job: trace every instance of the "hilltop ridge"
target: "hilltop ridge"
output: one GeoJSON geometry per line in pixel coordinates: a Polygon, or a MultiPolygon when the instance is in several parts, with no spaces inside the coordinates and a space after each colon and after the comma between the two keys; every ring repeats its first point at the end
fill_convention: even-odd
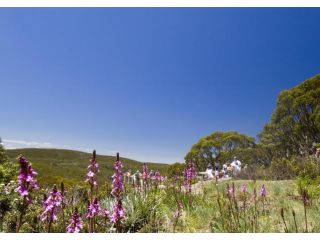
{"type": "MultiPolygon", "coordinates": [[[[6,150],[9,160],[16,161],[17,156],[21,154],[27,158],[33,165],[33,166],[39,174],[38,177],[40,183],[46,185],[57,183],[58,184],[62,181],[68,185],[71,185],[79,183],[83,183],[86,178],[87,167],[92,154],[75,150],[61,149],[31,148],[22,148],[20,149],[10,149],[6,150]]],[[[98,175],[99,182],[103,183],[108,180],[110,180],[113,173],[113,165],[116,158],[113,156],[101,155],[97,154],[97,160],[99,164],[100,171],[98,175]]],[[[121,160],[124,166],[123,169],[125,171],[129,169],[133,171],[139,170],[141,173],[143,162],[126,158],[122,158],[120,153],[121,160]]],[[[147,162],[148,167],[149,169],[158,170],[162,173],[166,173],[167,169],[169,165],[161,163],[153,163],[147,162]]]]}

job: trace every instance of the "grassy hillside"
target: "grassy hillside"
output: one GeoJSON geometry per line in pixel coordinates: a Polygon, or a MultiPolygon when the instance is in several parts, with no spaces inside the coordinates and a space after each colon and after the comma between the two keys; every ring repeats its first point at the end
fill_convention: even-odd
{"type": "MultiPolygon", "coordinates": [[[[21,154],[26,157],[31,161],[34,167],[39,174],[38,179],[41,185],[57,183],[64,181],[65,184],[69,185],[77,183],[83,183],[86,177],[87,166],[88,166],[91,155],[92,154],[83,152],[63,149],[50,149],[28,148],[23,149],[14,149],[6,151],[10,160],[15,161],[18,155],[21,154]]],[[[115,160],[115,157],[109,156],[97,155],[97,160],[100,166],[99,182],[102,183],[110,179],[113,173],[113,164],[115,160]]],[[[131,159],[121,158],[124,166],[124,171],[130,169],[133,171],[139,170],[141,172],[143,163],[131,159]]],[[[166,173],[168,164],[148,163],[147,162],[149,169],[158,170],[163,174],[166,173]]]]}

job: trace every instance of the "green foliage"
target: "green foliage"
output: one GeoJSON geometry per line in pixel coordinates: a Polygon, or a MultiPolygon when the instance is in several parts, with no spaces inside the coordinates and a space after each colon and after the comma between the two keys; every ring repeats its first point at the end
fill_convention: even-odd
{"type": "Polygon", "coordinates": [[[320,142],[320,74],[291,89],[281,92],[278,98],[277,107],[273,113],[271,121],[265,125],[263,132],[260,134],[261,142],[266,146],[273,149],[273,156],[277,158],[293,156],[294,155],[309,155],[314,143],[320,142]]]}
{"type": "Polygon", "coordinates": [[[13,180],[12,182],[11,182],[7,184],[1,183],[0,186],[0,232],[4,231],[5,227],[4,225],[5,225],[4,217],[13,210],[13,205],[14,195],[14,190],[17,186],[13,180]]]}
{"type": "Polygon", "coordinates": [[[259,143],[260,144],[257,144],[253,147],[243,148],[237,149],[235,153],[233,154],[235,155],[246,164],[253,165],[262,165],[269,166],[272,160],[272,154],[271,150],[267,147],[259,143]]]}
{"type": "Polygon", "coordinates": [[[18,165],[10,162],[7,162],[0,164],[0,183],[5,183],[5,184],[9,183],[12,179],[14,179],[17,174],[18,170],[18,165]]]}
{"type": "Polygon", "coordinates": [[[0,164],[4,163],[5,161],[6,163],[7,157],[7,156],[4,148],[1,141],[1,137],[0,139],[0,164]]]}
{"type": "Polygon", "coordinates": [[[8,158],[5,150],[0,139],[0,183],[4,183],[6,184],[8,183],[13,179],[17,172],[18,168],[17,164],[14,163],[10,161],[8,161],[8,158]]]}
{"type": "Polygon", "coordinates": [[[213,164],[215,162],[223,163],[226,161],[231,159],[234,155],[242,152],[244,155],[244,149],[251,149],[255,147],[255,138],[233,131],[227,132],[223,132],[217,131],[208,136],[202,138],[195,144],[192,147],[185,157],[186,161],[193,159],[198,169],[204,169],[209,163],[213,164]]]}
{"type": "Polygon", "coordinates": [[[176,176],[182,176],[183,174],[184,169],[185,171],[186,165],[187,164],[181,163],[176,163],[169,165],[167,172],[168,172],[168,177],[170,178],[176,176]]]}
{"type": "Polygon", "coordinates": [[[252,164],[247,167],[247,169],[243,169],[236,177],[240,179],[245,179],[282,180],[296,179],[297,177],[311,179],[315,180],[320,174],[319,168],[319,164],[318,160],[314,157],[310,156],[311,157],[300,157],[282,158],[278,159],[276,158],[272,161],[270,166],[252,164]]]}
{"type": "Polygon", "coordinates": [[[273,175],[274,174],[270,173],[270,168],[266,167],[267,166],[256,164],[252,164],[248,165],[247,169],[243,169],[236,177],[237,179],[256,180],[268,180],[273,179],[273,175]]]}
{"type": "Polygon", "coordinates": [[[320,172],[319,159],[314,158],[316,157],[310,156],[312,157],[305,158],[302,160],[300,164],[304,167],[299,171],[299,177],[308,177],[311,179],[316,179],[319,175],[320,177],[320,172]]]}
{"type": "Polygon", "coordinates": [[[320,171],[319,160],[313,157],[310,157],[303,160],[303,167],[299,172],[298,176],[297,181],[298,184],[300,189],[305,189],[312,198],[320,197],[320,171]]]}
{"type": "Polygon", "coordinates": [[[302,176],[297,178],[298,186],[299,184],[300,189],[304,189],[307,190],[308,194],[311,198],[315,198],[320,196],[320,176],[315,179],[313,179],[309,176],[307,175],[302,177],[302,176]]]}
{"type": "Polygon", "coordinates": [[[272,179],[277,180],[294,179],[292,178],[296,177],[299,171],[299,166],[296,161],[295,158],[290,159],[284,158],[280,159],[274,159],[271,164],[270,169],[270,173],[272,173],[272,179]]]}
{"type": "Polygon", "coordinates": [[[156,189],[152,189],[145,193],[141,192],[135,193],[134,191],[127,194],[124,200],[127,218],[124,224],[124,232],[158,232],[161,228],[161,224],[160,224],[163,220],[163,214],[161,211],[161,206],[160,206],[162,199],[163,195],[163,191],[156,189]]]}

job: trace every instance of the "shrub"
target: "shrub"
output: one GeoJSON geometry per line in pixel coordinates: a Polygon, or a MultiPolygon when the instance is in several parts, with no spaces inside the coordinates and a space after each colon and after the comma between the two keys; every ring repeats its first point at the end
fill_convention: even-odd
{"type": "Polygon", "coordinates": [[[12,179],[13,180],[18,170],[18,165],[10,162],[5,162],[1,164],[0,165],[0,183],[8,184],[12,179]]]}
{"type": "Polygon", "coordinates": [[[284,180],[291,179],[297,176],[299,169],[299,167],[295,159],[290,159],[282,158],[280,159],[274,159],[271,163],[270,169],[270,173],[272,174],[271,178],[275,180],[284,180]]]}
{"type": "Polygon", "coordinates": [[[300,189],[307,190],[311,198],[313,198],[320,197],[320,188],[319,190],[320,182],[320,169],[318,161],[316,158],[311,156],[311,157],[306,158],[301,161],[301,167],[298,176],[297,181],[299,188],[300,189]]]}
{"type": "Polygon", "coordinates": [[[4,147],[2,146],[1,139],[0,140],[0,183],[8,184],[14,177],[15,176],[18,169],[18,165],[13,163],[9,161],[8,160],[4,147]]]}
{"type": "Polygon", "coordinates": [[[169,166],[167,171],[168,173],[168,177],[170,178],[176,176],[182,176],[183,174],[183,172],[186,167],[187,166],[183,163],[175,163],[169,166]]]}
{"type": "Polygon", "coordinates": [[[239,173],[237,174],[237,178],[242,179],[250,179],[254,180],[258,179],[262,179],[264,180],[272,178],[269,173],[269,169],[262,165],[248,165],[246,169],[244,169],[239,173]]]}

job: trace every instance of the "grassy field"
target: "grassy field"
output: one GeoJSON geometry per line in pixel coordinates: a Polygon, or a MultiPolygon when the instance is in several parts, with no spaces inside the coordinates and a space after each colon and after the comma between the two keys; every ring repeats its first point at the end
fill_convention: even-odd
{"type": "MultiPolygon", "coordinates": [[[[235,232],[260,232],[268,233],[273,232],[277,233],[286,232],[306,232],[306,225],[303,202],[298,191],[298,187],[294,181],[261,181],[237,180],[221,182],[216,185],[215,182],[205,182],[196,185],[198,186],[192,190],[198,193],[187,196],[175,193],[169,189],[161,193],[157,203],[157,221],[161,222],[160,226],[150,230],[150,226],[146,226],[139,231],[143,232],[183,232],[187,233],[200,232],[214,232],[218,233],[235,232]],[[173,215],[177,208],[177,198],[183,205],[183,209],[174,228],[175,222],[173,215]],[[233,182],[236,188],[234,200],[226,196],[227,185],[232,185],[233,182]],[[241,191],[241,185],[245,185],[249,188],[246,197],[246,207],[244,208],[243,194],[241,191]],[[263,184],[266,186],[267,192],[266,198],[260,197],[260,189],[263,184]],[[253,190],[255,186],[257,190],[256,203],[253,198],[253,190]],[[281,209],[283,209],[284,222],[281,214],[281,209]],[[292,215],[294,210],[295,216],[292,215]]],[[[320,212],[318,200],[313,199],[311,205],[307,207],[307,224],[308,232],[320,232],[320,212]]]]}
{"type": "MultiPolygon", "coordinates": [[[[16,161],[17,156],[21,154],[28,158],[32,163],[34,167],[39,174],[38,176],[39,182],[42,185],[64,182],[66,185],[79,184],[83,183],[86,177],[87,168],[91,155],[92,154],[78,151],[59,149],[49,149],[28,148],[24,149],[17,149],[7,150],[6,153],[11,161],[16,161]]],[[[99,181],[102,183],[108,180],[109,181],[113,173],[113,165],[115,161],[115,157],[109,156],[97,155],[97,160],[100,166],[99,181]]],[[[142,162],[137,161],[125,158],[121,158],[124,165],[124,170],[130,169],[133,171],[137,170],[142,171],[142,162]]],[[[162,173],[166,173],[168,164],[148,163],[149,169],[158,170],[162,173]]]]}
{"type": "MultiPolygon", "coordinates": [[[[184,209],[184,213],[178,222],[176,232],[287,232],[306,232],[306,225],[303,201],[299,194],[298,187],[295,181],[261,181],[237,180],[233,181],[220,182],[216,186],[215,182],[204,182],[199,193],[199,185],[197,190],[198,194],[194,195],[192,205],[184,209]],[[227,184],[231,185],[233,182],[236,186],[235,197],[237,204],[233,204],[229,209],[230,203],[226,195],[227,184]],[[248,186],[248,191],[245,210],[244,207],[243,194],[241,191],[242,184],[248,186]],[[263,200],[260,195],[260,189],[263,183],[266,187],[267,191],[267,197],[263,200]],[[254,185],[257,189],[256,214],[256,220],[255,217],[253,194],[254,185]],[[281,209],[283,208],[284,222],[281,215],[281,209]],[[296,220],[294,222],[293,209],[294,211],[296,220]],[[236,224],[238,217],[239,225],[236,224]]],[[[313,199],[311,205],[307,207],[307,222],[308,232],[320,232],[320,210],[317,198],[313,199]]]]}

